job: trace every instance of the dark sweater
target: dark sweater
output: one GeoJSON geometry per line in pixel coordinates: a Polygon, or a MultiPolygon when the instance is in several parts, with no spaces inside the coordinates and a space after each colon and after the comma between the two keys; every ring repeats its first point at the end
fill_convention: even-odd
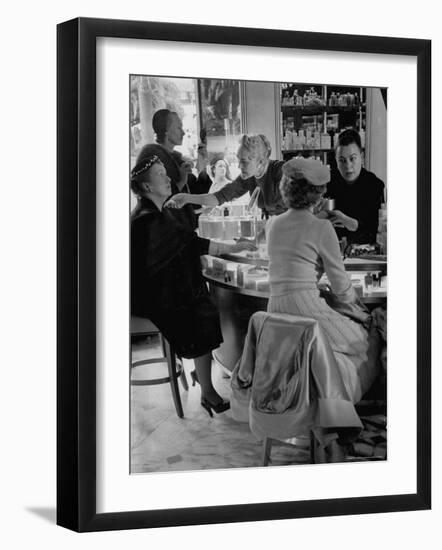
{"type": "Polygon", "coordinates": [[[214,193],[219,203],[229,202],[243,195],[247,192],[252,193],[256,187],[260,187],[261,191],[258,200],[258,205],[263,211],[266,216],[279,214],[287,210],[283,203],[279,189],[279,185],[282,175],[282,167],[285,161],[271,160],[264,177],[258,180],[254,177],[244,179],[240,176],[230,183],[226,185],[220,190],[214,193]]]}
{"type": "Polygon", "coordinates": [[[338,171],[331,173],[331,180],[327,187],[326,197],[335,199],[335,209],[341,211],[346,215],[358,221],[358,229],[354,232],[341,228],[336,229],[339,238],[346,236],[350,243],[358,243],[363,244],[376,242],[376,236],[378,228],[378,211],[383,201],[384,183],[373,173],[362,168],[358,179],[354,182],[350,184],[346,182],[338,171]]]}
{"type": "Polygon", "coordinates": [[[197,236],[193,229],[194,217],[190,204],[179,210],[167,209],[159,210],[149,199],[141,199],[139,207],[132,217],[131,226],[131,314],[148,318],[154,323],[173,346],[178,355],[189,358],[201,356],[219,346],[222,341],[218,313],[210,298],[201,270],[200,256],[208,253],[210,241],[197,236]]]}

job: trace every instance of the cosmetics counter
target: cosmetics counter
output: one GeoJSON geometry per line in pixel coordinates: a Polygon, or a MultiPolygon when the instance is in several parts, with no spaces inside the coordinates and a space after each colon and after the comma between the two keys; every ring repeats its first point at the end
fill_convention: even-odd
{"type": "MultiPolygon", "coordinates": [[[[234,239],[245,238],[252,240],[259,249],[255,252],[244,252],[226,255],[222,257],[204,256],[202,260],[204,275],[209,285],[210,292],[216,303],[219,310],[224,342],[214,353],[215,358],[219,364],[231,371],[234,367],[242,352],[249,319],[254,312],[266,310],[269,296],[268,263],[266,240],[266,222],[256,215],[256,210],[253,215],[242,205],[233,205],[218,208],[208,214],[201,214],[199,221],[199,234],[204,237],[225,242],[234,242],[234,239]]],[[[386,257],[375,253],[376,247],[369,245],[361,245],[345,252],[351,255],[344,259],[344,265],[349,274],[356,292],[369,309],[386,303],[387,291],[387,266],[386,257]]],[[[328,289],[328,280],[324,274],[319,283],[319,288],[328,289]]]]}

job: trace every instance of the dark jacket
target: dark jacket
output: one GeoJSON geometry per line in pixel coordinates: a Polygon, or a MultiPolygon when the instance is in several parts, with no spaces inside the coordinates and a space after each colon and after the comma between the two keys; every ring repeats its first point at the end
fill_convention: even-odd
{"type": "Polygon", "coordinates": [[[261,191],[258,200],[258,205],[263,211],[266,216],[279,214],[287,210],[283,203],[279,189],[279,185],[282,175],[282,167],[285,161],[271,160],[264,177],[258,180],[254,177],[244,179],[240,176],[230,183],[226,185],[220,190],[214,193],[219,203],[229,202],[243,195],[247,192],[252,193],[256,187],[260,187],[261,191]]]}
{"type": "MultiPolygon", "coordinates": [[[[171,180],[172,188],[172,195],[180,192],[178,185],[181,179],[179,167],[184,161],[183,156],[178,151],[174,151],[171,153],[159,144],[146,144],[141,150],[137,157],[136,164],[148,156],[157,155],[165,167],[167,174],[171,180]]],[[[189,173],[187,183],[191,186],[195,184],[196,180],[195,176],[189,173]]],[[[182,189],[183,193],[189,190],[182,189]]]]}
{"type": "Polygon", "coordinates": [[[217,347],[222,342],[218,313],[210,298],[201,270],[200,256],[208,253],[210,241],[198,237],[195,232],[193,211],[190,206],[179,210],[165,209],[160,211],[153,202],[145,198],[140,201],[139,207],[131,220],[131,314],[148,318],[155,323],[179,355],[190,358],[200,356],[217,347]]]}

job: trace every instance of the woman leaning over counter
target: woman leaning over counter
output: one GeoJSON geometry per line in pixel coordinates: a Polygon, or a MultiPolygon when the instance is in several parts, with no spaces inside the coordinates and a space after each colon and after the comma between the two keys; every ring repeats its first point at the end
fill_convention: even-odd
{"type": "Polygon", "coordinates": [[[265,217],[278,214],[286,210],[280,195],[279,184],[282,174],[283,161],[270,159],[271,149],[269,140],[262,134],[250,134],[241,136],[237,156],[241,173],[234,181],[227,184],[214,193],[200,194],[178,193],[172,197],[167,206],[174,208],[179,208],[187,203],[214,207],[241,197],[249,192],[251,196],[255,189],[259,187],[258,205],[262,210],[265,217]]]}
{"type": "Polygon", "coordinates": [[[213,411],[219,413],[229,409],[229,404],[216,392],[211,379],[211,351],[219,346],[222,341],[218,312],[209,295],[201,270],[200,256],[208,253],[214,255],[256,248],[248,242],[232,245],[217,243],[198,237],[195,232],[193,212],[191,206],[178,210],[164,209],[163,205],[171,194],[171,180],[158,156],[153,155],[145,158],[134,167],[131,174],[131,189],[138,197],[138,206],[131,219],[131,314],[148,318],[156,325],[175,350],[178,356],[194,360],[197,377],[201,387],[201,404],[211,416],[213,411]]]}

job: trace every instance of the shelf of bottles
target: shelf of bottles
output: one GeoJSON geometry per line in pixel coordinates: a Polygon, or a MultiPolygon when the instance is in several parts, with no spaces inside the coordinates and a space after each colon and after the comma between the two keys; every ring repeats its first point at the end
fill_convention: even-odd
{"type": "Polygon", "coordinates": [[[281,88],[281,147],[283,159],[288,159],[294,156],[314,157],[329,165],[334,162],[334,149],[338,135],[344,128],[355,128],[360,132],[363,149],[365,145],[365,134],[366,88],[310,84],[282,83],[281,88]]]}

